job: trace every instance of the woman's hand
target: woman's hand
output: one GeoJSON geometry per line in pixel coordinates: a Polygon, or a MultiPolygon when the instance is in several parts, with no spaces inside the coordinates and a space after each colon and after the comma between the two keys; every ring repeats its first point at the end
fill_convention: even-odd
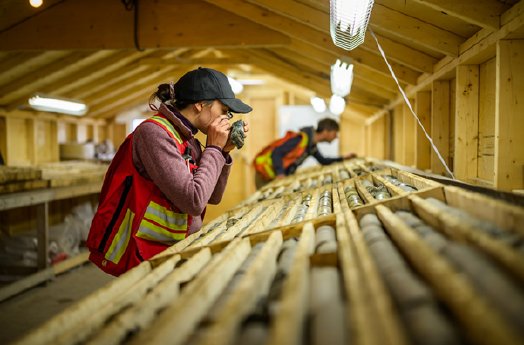
{"type": "Polygon", "coordinates": [[[211,146],[216,146],[223,150],[227,142],[228,144],[228,139],[230,131],[231,125],[228,120],[226,115],[222,115],[214,120],[208,127],[206,145],[211,146]]]}
{"type": "MultiPolygon", "coordinates": [[[[223,153],[224,152],[228,153],[235,148],[235,146],[232,142],[230,136],[229,136],[226,144],[223,149],[223,153]]],[[[247,121],[243,121],[244,123],[244,139],[247,138],[247,133],[249,130],[249,125],[247,121]]]]}

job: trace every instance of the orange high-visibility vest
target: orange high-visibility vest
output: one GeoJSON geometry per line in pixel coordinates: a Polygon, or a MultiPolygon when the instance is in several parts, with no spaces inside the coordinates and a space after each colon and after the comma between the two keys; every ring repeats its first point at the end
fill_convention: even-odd
{"type": "Polygon", "coordinates": [[[275,178],[275,174],[272,157],[273,151],[290,139],[300,136],[301,140],[297,146],[283,157],[283,167],[286,169],[302,156],[308,145],[309,139],[306,133],[302,132],[296,132],[288,131],[284,137],[273,142],[261,150],[255,157],[253,164],[257,172],[266,180],[271,180],[275,178]]]}
{"type": "MultiPolygon", "coordinates": [[[[187,236],[192,220],[191,216],[182,212],[172,204],[152,181],[141,176],[134,166],[132,158],[133,133],[131,133],[120,147],[109,167],[104,180],[97,211],[93,219],[87,241],[87,245],[90,251],[90,260],[107,273],[117,276],[137,265],[141,262],[150,258],[187,236]]],[[[189,142],[183,140],[172,124],[160,113],[144,121],[153,123],[163,128],[174,140],[179,151],[183,156],[189,142]]],[[[188,162],[190,171],[196,170],[197,166],[188,162]]]]}

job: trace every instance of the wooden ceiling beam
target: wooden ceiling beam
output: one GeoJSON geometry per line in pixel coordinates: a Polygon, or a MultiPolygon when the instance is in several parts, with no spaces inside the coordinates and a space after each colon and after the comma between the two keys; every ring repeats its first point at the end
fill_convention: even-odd
{"type": "Polygon", "coordinates": [[[226,57],[218,58],[206,57],[204,58],[191,59],[189,58],[173,58],[169,59],[149,58],[140,59],[138,62],[139,65],[170,65],[174,66],[189,65],[198,65],[202,66],[215,65],[249,64],[249,58],[236,58],[226,57]]]}
{"type": "Polygon", "coordinates": [[[189,70],[193,69],[194,66],[184,66],[184,68],[178,68],[170,66],[164,68],[159,72],[147,79],[144,79],[134,85],[130,88],[117,94],[112,100],[90,110],[89,116],[97,118],[107,118],[114,117],[124,110],[136,107],[136,106],[148,104],[149,97],[156,89],[158,85],[169,80],[176,80],[189,70]]]}
{"type": "MultiPolygon", "coordinates": [[[[49,49],[53,50],[72,49],[135,49],[133,11],[126,11],[121,1],[94,0],[87,1],[79,0],[68,0],[58,4],[0,32],[0,51],[9,50],[38,50],[49,49]]],[[[279,32],[257,24],[224,10],[197,0],[184,1],[157,0],[140,2],[138,22],[138,43],[140,48],[149,49],[180,47],[203,47],[252,46],[256,47],[285,45],[289,43],[289,38],[279,32]]]]}
{"type": "MultiPolygon", "coordinates": [[[[329,3],[325,2],[321,2],[324,9],[320,10],[301,3],[296,1],[253,0],[246,0],[249,2],[260,6],[308,26],[324,33],[330,35],[329,3]]],[[[431,73],[433,70],[433,65],[439,61],[437,59],[422,52],[400,43],[394,41],[381,35],[376,35],[387,54],[390,60],[397,62],[420,72],[426,72],[431,73]]],[[[379,55],[379,52],[375,42],[368,33],[364,42],[358,47],[379,55]]]]}
{"type": "Polygon", "coordinates": [[[452,57],[457,57],[459,53],[459,48],[465,39],[453,33],[440,28],[382,5],[375,3],[373,8],[369,25],[371,28],[386,32],[394,37],[406,38],[422,46],[434,51],[439,52],[452,57]]]}
{"type": "Polygon", "coordinates": [[[187,51],[182,47],[181,49],[168,53],[165,51],[155,51],[155,50],[138,53],[133,53],[131,57],[123,64],[119,64],[118,68],[114,68],[106,71],[102,74],[98,74],[96,78],[90,79],[87,83],[83,83],[80,87],[76,87],[73,91],[68,92],[69,97],[81,99],[87,99],[96,93],[101,92],[102,94],[105,92],[110,92],[126,79],[148,69],[148,66],[142,66],[135,63],[139,57],[150,56],[158,58],[187,51]],[[139,56],[135,54],[140,54],[139,56]]]}
{"type": "MultiPolygon", "coordinates": [[[[281,57],[298,65],[303,65],[313,70],[324,71],[329,77],[331,66],[329,63],[322,63],[310,59],[306,56],[297,54],[295,51],[283,48],[274,48],[270,50],[281,57]]],[[[362,77],[354,73],[354,83],[359,88],[365,91],[383,98],[390,100],[396,98],[396,93],[387,90],[377,85],[368,82],[366,78],[362,78],[362,77]]]]}
{"type": "MultiPolygon", "coordinates": [[[[254,59],[254,64],[263,69],[280,77],[308,88],[315,92],[323,97],[329,98],[331,95],[329,76],[323,77],[314,72],[303,69],[279,59],[270,53],[261,49],[250,49],[249,54],[254,59]]],[[[351,94],[347,97],[350,101],[379,107],[383,104],[387,103],[386,99],[371,94],[359,89],[355,86],[351,94]]]]}
{"type": "Polygon", "coordinates": [[[6,108],[11,110],[27,102],[27,100],[32,94],[36,92],[52,96],[60,96],[54,91],[58,88],[64,85],[69,85],[89,73],[90,70],[96,70],[97,66],[103,66],[106,64],[114,62],[116,58],[123,58],[122,54],[116,54],[116,51],[98,51],[72,65],[67,66],[67,73],[63,74],[63,76],[58,78],[45,78],[46,83],[40,83],[37,88],[33,88],[25,89],[25,92],[17,98],[10,101],[6,108]]]}
{"type": "Polygon", "coordinates": [[[20,78],[0,88],[0,104],[5,105],[24,94],[34,91],[38,91],[39,87],[59,78],[66,74],[71,70],[78,68],[77,63],[94,54],[86,51],[71,53],[47,65],[42,68],[26,74],[20,78]]]}
{"type": "MultiPolygon", "coordinates": [[[[259,24],[284,33],[292,38],[311,44],[320,49],[343,56],[351,57],[355,63],[364,64],[389,76],[389,71],[384,63],[382,58],[375,54],[365,50],[354,50],[349,52],[333,45],[332,41],[330,36],[301,23],[297,22],[258,6],[239,0],[204,0],[225,10],[234,11],[235,14],[249,19],[259,24]]],[[[420,73],[403,65],[393,62],[392,64],[394,69],[398,75],[398,78],[404,82],[414,85],[420,73]]]]}
{"type": "Polygon", "coordinates": [[[500,26],[500,16],[506,7],[507,5],[496,0],[423,0],[412,0],[422,4],[472,24],[477,25],[483,28],[494,30],[498,30],[500,26]]]}
{"type": "MultiPolygon", "coordinates": [[[[292,40],[292,45],[288,48],[308,57],[322,63],[328,62],[332,64],[336,62],[336,59],[341,58],[339,55],[319,49],[302,41],[292,40]]],[[[396,92],[398,89],[396,84],[389,73],[386,75],[377,71],[376,69],[371,68],[364,64],[354,63],[354,72],[369,80],[369,81],[380,85],[388,90],[396,92]]],[[[405,82],[400,84],[405,86],[405,82]]]]}
{"type": "Polygon", "coordinates": [[[6,59],[0,63],[0,83],[2,86],[22,77],[30,71],[36,70],[59,59],[64,57],[70,53],[70,51],[50,51],[44,52],[38,51],[40,52],[14,52],[6,59]]]}

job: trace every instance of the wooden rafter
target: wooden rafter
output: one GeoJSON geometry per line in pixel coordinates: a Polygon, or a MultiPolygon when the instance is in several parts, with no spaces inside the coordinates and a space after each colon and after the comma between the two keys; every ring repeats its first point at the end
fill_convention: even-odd
{"type": "MultiPolygon", "coordinates": [[[[325,2],[321,2],[323,10],[313,8],[295,1],[250,0],[248,2],[255,4],[299,22],[328,35],[330,31],[329,22],[329,5],[325,2]]],[[[433,66],[438,60],[430,56],[403,44],[401,44],[383,36],[378,35],[381,44],[391,60],[421,72],[432,72],[433,66]]],[[[379,54],[378,50],[375,43],[368,33],[364,42],[359,48],[379,54]]]]}
{"type": "MultiPolygon", "coordinates": [[[[367,65],[368,68],[373,68],[389,76],[389,71],[379,56],[366,50],[356,50],[349,52],[334,46],[330,36],[310,27],[255,5],[239,0],[205,0],[208,2],[223,9],[232,11],[236,14],[244,17],[264,26],[280,31],[293,38],[310,44],[320,49],[335,53],[341,56],[349,56],[357,63],[367,65]]],[[[419,73],[403,65],[392,63],[393,67],[397,72],[400,79],[405,82],[412,84],[416,83],[419,73]]]]}
{"type": "Polygon", "coordinates": [[[463,0],[459,1],[453,0],[412,0],[422,4],[423,4],[436,10],[444,12],[449,15],[484,28],[496,30],[500,27],[500,16],[504,9],[508,6],[496,0],[463,0]]]}

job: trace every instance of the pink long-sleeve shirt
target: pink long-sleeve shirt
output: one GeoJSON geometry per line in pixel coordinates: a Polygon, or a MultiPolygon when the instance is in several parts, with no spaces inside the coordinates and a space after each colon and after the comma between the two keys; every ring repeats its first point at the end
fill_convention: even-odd
{"type": "Polygon", "coordinates": [[[133,136],[133,162],[139,173],[146,178],[152,180],[155,184],[173,204],[176,208],[194,217],[188,233],[194,233],[202,227],[202,213],[207,204],[218,204],[221,200],[228,180],[232,162],[229,154],[223,154],[221,150],[216,147],[206,147],[203,152],[199,143],[188,126],[183,123],[180,112],[176,115],[166,106],[162,104],[159,110],[175,127],[183,138],[187,138],[193,158],[198,168],[192,174],[188,170],[186,162],[178,150],[174,140],[168,135],[164,129],[153,123],[145,122],[137,127],[133,136]]]}

